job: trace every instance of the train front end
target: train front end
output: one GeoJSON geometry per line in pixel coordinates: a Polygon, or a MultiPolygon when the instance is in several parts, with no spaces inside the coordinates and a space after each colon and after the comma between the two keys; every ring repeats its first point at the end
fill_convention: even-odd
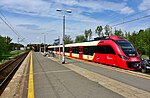
{"type": "Polygon", "coordinates": [[[118,53],[118,64],[119,62],[118,66],[119,64],[121,68],[122,67],[126,69],[133,70],[139,70],[141,66],[141,62],[140,57],[137,51],[131,43],[125,39],[123,40],[115,40],[116,44],[119,46],[119,50],[120,50],[118,53]]]}

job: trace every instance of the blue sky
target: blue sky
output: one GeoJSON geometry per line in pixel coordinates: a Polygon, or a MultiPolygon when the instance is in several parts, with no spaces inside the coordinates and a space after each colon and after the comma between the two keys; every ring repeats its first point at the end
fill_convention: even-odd
{"type": "MultiPolygon", "coordinates": [[[[22,38],[25,38],[26,43],[22,42],[20,43],[24,44],[33,43],[39,44],[37,43],[42,43],[44,42],[43,37],[45,36],[41,33],[46,33],[46,43],[48,44],[52,44],[57,37],[58,39],[58,36],[62,37],[62,19],[63,13],[57,12],[56,13],[56,9],[71,10],[73,12],[69,14],[65,13],[66,19],[66,34],[71,36],[72,40],[73,39],[78,35],[84,34],[85,29],[92,29],[93,33],[93,38],[97,36],[94,31],[98,25],[102,25],[103,27],[107,24],[111,26],[115,25],[115,24],[141,17],[145,16],[150,14],[150,0],[0,0],[0,10],[7,19],[13,26],[22,38]]],[[[112,27],[112,31],[113,30],[115,29],[113,28],[122,29],[122,31],[129,31],[131,32],[136,31],[147,28],[150,26],[150,17],[144,19],[125,24],[112,27]]],[[[17,37],[0,19],[0,35],[4,36],[8,36],[12,38],[13,38],[13,42],[17,42],[17,37]]],[[[3,16],[1,15],[0,15],[1,18],[3,16]]]]}

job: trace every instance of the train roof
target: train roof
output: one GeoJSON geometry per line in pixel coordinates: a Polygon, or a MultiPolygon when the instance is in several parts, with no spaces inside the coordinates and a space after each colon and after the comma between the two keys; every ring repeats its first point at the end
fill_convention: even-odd
{"type": "MultiPolygon", "coordinates": [[[[98,45],[98,43],[102,40],[125,40],[125,38],[117,36],[111,36],[107,37],[103,37],[97,38],[97,40],[96,41],[84,42],[78,43],[66,44],[65,47],[70,47],[83,46],[94,46],[98,45]]],[[[58,47],[60,46],[58,45],[56,46],[50,46],[47,48],[53,48],[58,47]]],[[[60,45],[61,48],[63,46],[61,45],[60,45]]]]}
{"type": "Polygon", "coordinates": [[[127,40],[125,38],[118,36],[110,36],[106,38],[109,38],[107,39],[118,40],[127,40]]]}
{"type": "MultiPolygon", "coordinates": [[[[70,47],[83,46],[95,46],[100,42],[98,41],[93,41],[89,42],[86,42],[78,43],[66,44],[65,47],[70,47]]],[[[47,48],[53,48],[58,47],[60,46],[58,45],[56,46],[50,46],[47,48]]],[[[61,45],[60,45],[61,48],[63,46],[61,45]]]]}
{"type": "Polygon", "coordinates": [[[105,36],[103,37],[97,37],[93,39],[95,40],[125,40],[125,38],[118,36],[105,36]]]}

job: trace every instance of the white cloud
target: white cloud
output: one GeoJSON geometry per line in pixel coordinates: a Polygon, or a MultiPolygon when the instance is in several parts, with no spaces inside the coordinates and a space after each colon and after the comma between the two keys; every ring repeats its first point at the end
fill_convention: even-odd
{"type": "MultiPolygon", "coordinates": [[[[0,3],[1,9],[2,9],[15,13],[23,14],[32,16],[45,17],[57,18],[61,18],[62,15],[58,12],[56,12],[56,9],[64,7],[63,5],[62,7],[62,4],[73,5],[80,2],[73,1],[69,1],[69,0],[65,2],[64,3],[58,0],[54,1],[56,0],[50,2],[41,0],[25,0],[27,1],[21,0],[1,0],[0,3]]],[[[68,7],[73,10],[73,13],[69,15],[68,13],[69,18],[68,19],[72,20],[81,21],[86,22],[84,21],[91,22],[97,22],[96,20],[91,18],[87,16],[82,15],[81,13],[85,11],[84,9],[80,8],[68,7]]]]}
{"type": "Polygon", "coordinates": [[[96,12],[100,12],[106,10],[116,11],[122,14],[129,14],[134,12],[134,10],[132,8],[128,7],[126,3],[125,2],[125,1],[121,3],[110,2],[102,0],[95,1],[93,0],[84,0],[80,1],[74,0],[54,0],[55,2],[71,6],[75,6],[82,7],[81,9],[86,12],[91,11],[96,12]],[[83,8],[88,8],[88,10],[86,9],[83,8]]]}
{"type": "Polygon", "coordinates": [[[125,8],[121,9],[121,13],[124,14],[130,14],[134,12],[134,10],[128,7],[123,7],[125,8]]]}
{"type": "Polygon", "coordinates": [[[14,12],[19,13],[31,14],[35,14],[42,15],[43,11],[44,13],[48,13],[46,12],[50,10],[49,9],[50,4],[45,2],[41,0],[1,0],[0,3],[1,9],[5,9],[5,10],[14,12]]]}
{"type": "MultiPolygon", "coordinates": [[[[76,0],[53,0],[49,1],[39,0],[0,0],[0,5],[2,9],[7,9],[8,11],[11,10],[13,12],[22,13],[32,15],[48,16],[51,17],[57,17],[56,11],[54,11],[58,8],[68,8],[73,9],[80,10],[81,13],[84,12],[100,12],[106,10],[116,11],[122,14],[128,14],[134,12],[133,9],[129,8],[126,3],[117,3],[111,2],[100,0],[96,1],[90,0],[84,0],[80,1],[76,0]],[[61,5],[63,4],[67,6],[65,6],[61,5]],[[77,8],[74,7],[77,6],[77,8]]],[[[79,14],[81,14],[80,13],[76,13],[79,14]]],[[[74,11],[77,12],[79,11],[74,11]]]]}
{"type": "Polygon", "coordinates": [[[78,5],[80,3],[76,0],[52,0],[55,2],[68,5],[73,6],[74,5],[78,5]]]}
{"type": "Polygon", "coordinates": [[[139,7],[140,10],[145,10],[150,9],[150,0],[143,0],[139,7]]]}
{"type": "Polygon", "coordinates": [[[41,30],[43,28],[39,28],[39,26],[35,24],[18,24],[20,25],[16,25],[16,26],[28,29],[35,30],[41,30]]]}
{"type": "MultiPolygon", "coordinates": [[[[7,17],[10,22],[14,24],[11,24],[16,26],[17,27],[15,27],[22,36],[26,36],[28,38],[32,40],[32,42],[39,42],[35,40],[37,39],[33,39],[33,36],[37,38],[43,38],[38,33],[50,31],[51,34],[48,34],[48,37],[47,42],[53,42],[53,39],[57,37],[62,33],[62,14],[58,12],[56,12],[56,9],[60,8],[65,9],[71,9],[73,12],[71,14],[67,14],[66,17],[66,28],[68,27],[72,27],[75,29],[66,29],[67,33],[74,37],[77,35],[84,34],[84,30],[86,29],[90,29],[90,27],[93,31],[95,29],[97,25],[104,25],[106,21],[102,20],[93,18],[89,15],[90,16],[83,15],[83,12],[87,12],[93,14],[91,13],[97,12],[99,13],[103,11],[108,10],[116,12],[123,14],[129,14],[134,12],[133,8],[128,7],[126,3],[125,2],[121,3],[110,2],[102,0],[53,0],[0,0],[0,6],[1,10],[7,11],[13,13],[17,13],[26,15],[27,17],[18,18],[13,16],[7,17]],[[40,19],[35,18],[35,20],[33,17],[28,19],[29,16],[36,16],[40,18],[40,19]],[[22,28],[17,26],[17,25],[21,24],[28,24],[26,25],[22,25],[20,26],[25,27],[27,28],[22,28]],[[52,21],[42,20],[40,20],[46,18],[50,18],[51,20],[52,21]],[[38,28],[43,28],[41,29],[38,28]]],[[[5,33],[10,32],[6,26],[5,28],[9,31],[5,31],[5,33]]],[[[1,24],[0,27],[2,27],[1,24]]]]}

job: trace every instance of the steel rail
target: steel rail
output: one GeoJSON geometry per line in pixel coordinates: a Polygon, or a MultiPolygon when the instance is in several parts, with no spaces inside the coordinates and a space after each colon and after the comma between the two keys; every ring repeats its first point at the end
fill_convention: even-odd
{"type": "Polygon", "coordinates": [[[1,69],[0,67],[0,72],[7,68],[7,67],[16,61],[16,59],[15,59],[11,61],[3,67],[1,69]]]}
{"type": "Polygon", "coordinates": [[[23,54],[23,55],[21,55],[21,58],[16,59],[17,59],[8,64],[8,65],[6,65],[6,67],[3,67],[3,69],[2,68],[0,72],[4,71],[7,68],[10,67],[13,63],[18,62],[13,69],[11,69],[11,71],[9,72],[9,74],[7,74],[7,76],[2,80],[2,82],[0,83],[0,87],[2,87],[5,83],[10,77],[13,74],[13,72],[15,72],[16,69],[18,68],[25,58],[27,56],[28,52],[23,54]],[[18,61],[19,61],[19,62],[18,61]]]}

